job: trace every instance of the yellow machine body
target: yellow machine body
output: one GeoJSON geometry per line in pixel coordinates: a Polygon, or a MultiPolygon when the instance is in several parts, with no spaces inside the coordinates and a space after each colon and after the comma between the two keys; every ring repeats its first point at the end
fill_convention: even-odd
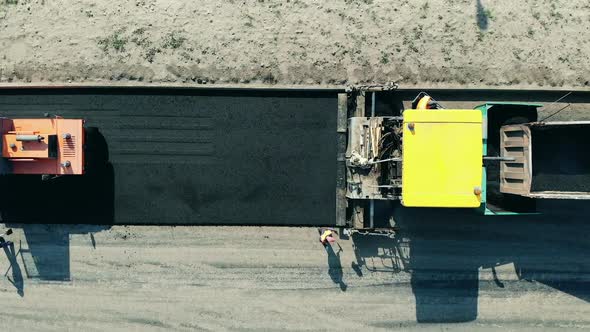
{"type": "Polygon", "coordinates": [[[403,144],[402,201],[403,206],[412,207],[479,207],[481,199],[482,171],[482,113],[478,110],[445,110],[408,110],[404,111],[403,144]]]}

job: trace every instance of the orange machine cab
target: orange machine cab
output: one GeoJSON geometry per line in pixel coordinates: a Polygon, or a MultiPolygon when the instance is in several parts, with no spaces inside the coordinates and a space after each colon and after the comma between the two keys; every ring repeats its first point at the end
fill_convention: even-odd
{"type": "Polygon", "coordinates": [[[49,118],[45,119],[1,119],[2,149],[1,174],[44,174],[63,175],[70,174],[75,175],[84,174],[84,160],[83,156],[84,136],[83,120],[77,119],[49,118]]]}

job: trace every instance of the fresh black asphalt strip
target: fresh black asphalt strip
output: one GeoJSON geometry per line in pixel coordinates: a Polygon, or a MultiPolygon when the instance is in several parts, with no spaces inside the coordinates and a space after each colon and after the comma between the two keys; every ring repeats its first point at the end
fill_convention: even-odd
{"type": "Polygon", "coordinates": [[[45,113],[57,114],[66,118],[84,118],[88,126],[96,127],[88,142],[90,149],[87,155],[94,162],[108,156],[108,165],[94,167],[93,173],[83,177],[65,177],[43,182],[37,177],[5,176],[1,179],[11,192],[0,204],[4,221],[15,222],[91,223],[104,224],[177,224],[256,225],[333,225],[335,221],[336,137],[337,93],[321,91],[265,91],[213,90],[135,89],[122,91],[115,89],[29,90],[0,93],[0,113],[6,117],[39,118],[45,113]]]}

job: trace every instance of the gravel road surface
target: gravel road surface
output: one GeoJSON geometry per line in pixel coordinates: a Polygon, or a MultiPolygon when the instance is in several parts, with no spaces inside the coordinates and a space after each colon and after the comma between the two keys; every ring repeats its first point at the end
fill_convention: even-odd
{"type": "Polygon", "coordinates": [[[34,331],[63,330],[236,330],[435,330],[484,331],[498,329],[521,331],[590,329],[590,277],[588,208],[581,205],[550,202],[545,207],[546,215],[520,218],[485,218],[459,211],[401,210],[399,217],[402,229],[394,238],[355,236],[325,250],[318,242],[317,230],[313,228],[232,227],[179,227],[64,225],[6,225],[14,228],[14,247],[5,249],[5,257],[0,260],[0,268],[7,273],[0,283],[4,301],[3,322],[5,327],[34,331]]]}

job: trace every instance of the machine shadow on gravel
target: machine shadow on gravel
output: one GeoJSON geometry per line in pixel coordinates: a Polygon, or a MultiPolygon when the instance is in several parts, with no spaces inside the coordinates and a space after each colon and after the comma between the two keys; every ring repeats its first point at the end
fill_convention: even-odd
{"type": "Polygon", "coordinates": [[[590,211],[587,203],[581,202],[549,201],[542,204],[541,209],[545,214],[513,217],[485,217],[468,210],[415,209],[394,207],[394,218],[400,231],[391,238],[382,236],[355,234],[352,238],[357,262],[352,267],[360,277],[365,273],[410,273],[412,290],[416,301],[416,318],[418,322],[452,323],[474,321],[478,316],[478,292],[500,287],[505,288],[507,293],[522,289],[523,283],[536,282],[566,293],[586,301],[590,301],[590,283],[586,280],[590,270],[590,261],[587,257],[590,247],[586,237],[590,234],[590,226],[585,217],[590,211]],[[504,276],[496,273],[495,267],[506,264],[513,264],[518,280],[502,280],[504,276]],[[480,277],[480,269],[492,269],[493,279],[480,277]]]}
{"type": "MultiPolygon", "coordinates": [[[[97,128],[87,128],[86,147],[86,170],[83,176],[64,176],[43,180],[40,176],[24,175],[4,176],[0,178],[0,185],[4,188],[11,188],[9,194],[5,194],[0,202],[0,211],[3,223],[12,228],[22,228],[26,241],[14,243],[15,252],[6,252],[9,258],[14,279],[32,279],[56,281],[71,281],[69,247],[71,234],[90,234],[90,238],[93,239],[92,233],[110,229],[114,216],[114,170],[109,161],[106,141],[97,128]]],[[[89,245],[96,245],[93,241],[89,241],[89,245]]]]}
{"type": "Polygon", "coordinates": [[[85,163],[85,174],[60,176],[45,180],[39,175],[7,175],[0,177],[0,186],[11,189],[2,196],[0,203],[0,211],[4,223],[17,223],[28,224],[32,223],[47,224],[92,224],[109,225],[113,223],[114,213],[114,170],[108,159],[108,147],[105,139],[97,128],[87,128],[85,163]]]}

